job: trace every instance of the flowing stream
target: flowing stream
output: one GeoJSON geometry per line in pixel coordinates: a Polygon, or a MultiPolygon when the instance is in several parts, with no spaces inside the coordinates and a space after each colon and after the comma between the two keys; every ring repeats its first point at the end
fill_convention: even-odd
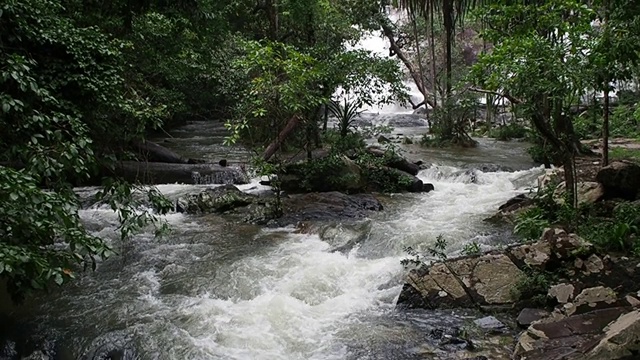
{"type": "MultiPolygon", "coordinates": [[[[92,358],[92,351],[113,347],[136,349],[141,359],[417,359],[433,353],[427,334],[433,329],[460,326],[471,319],[463,313],[395,310],[395,302],[401,289],[405,272],[400,261],[407,257],[405,247],[425,250],[441,234],[450,243],[449,252],[456,252],[472,240],[486,246],[509,241],[509,233],[485,224],[482,220],[493,213],[501,203],[531,186],[542,170],[531,166],[524,151],[525,144],[483,141],[478,148],[454,151],[410,149],[410,156],[427,159],[435,165],[417,175],[424,181],[433,183],[436,190],[426,194],[401,194],[381,197],[386,209],[362,221],[317,225],[310,234],[298,234],[291,228],[268,229],[232,222],[220,216],[191,216],[174,213],[165,217],[174,231],[165,238],[155,239],[151,233],[139,235],[122,246],[117,237],[115,216],[108,208],[92,207],[80,211],[85,224],[98,235],[110,240],[120,254],[100,263],[96,271],[82,274],[78,280],[49,294],[42,294],[16,311],[16,316],[29,326],[30,332],[55,340],[59,359],[92,358]],[[505,163],[520,170],[499,172],[465,171],[473,163],[505,163]]],[[[205,185],[162,185],[158,188],[171,198],[203,189],[205,185]]],[[[261,191],[259,184],[242,185],[245,191],[261,191]]],[[[84,189],[85,196],[94,189],[84,189]]]]}

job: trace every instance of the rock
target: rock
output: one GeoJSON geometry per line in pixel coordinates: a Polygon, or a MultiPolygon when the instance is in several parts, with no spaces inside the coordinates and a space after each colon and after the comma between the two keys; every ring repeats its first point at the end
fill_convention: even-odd
{"type": "Polygon", "coordinates": [[[513,359],[542,360],[583,359],[585,354],[598,338],[608,324],[616,319],[625,312],[625,308],[619,307],[592,311],[588,313],[561,318],[554,321],[533,323],[525,332],[520,335],[514,354],[513,359]]]}
{"type": "Polygon", "coordinates": [[[498,164],[488,163],[473,163],[469,164],[465,164],[462,168],[472,170],[477,170],[481,171],[485,173],[496,172],[513,172],[514,170],[510,167],[498,164]]]}
{"type": "Polygon", "coordinates": [[[510,199],[505,203],[500,206],[498,212],[492,216],[484,220],[485,221],[493,223],[513,223],[519,214],[525,211],[533,205],[533,199],[529,198],[525,194],[521,194],[510,199]]]}
{"type": "Polygon", "coordinates": [[[302,222],[315,221],[332,221],[350,219],[361,219],[367,217],[374,211],[382,211],[383,207],[379,200],[372,195],[368,194],[359,194],[349,195],[338,192],[323,192],[321,193],[313,193],[292,195],[284,200],[284,215],[280,218],[274,220],[274,225],[281,226],[294,225],[302,222]]]}
{"type": "Polygon", "coordinates": [[[511,290],[519,279],[523,272],[515,266],[507,256],[500,254],[488,254],[480,256],[466,257],[446,261],[446,264],[441,262],[435,263],[430,267],[410,271],[407,278],[407,284],[415,289],[411,291],[405,287],[403,293],[409,290],[410,294],[401,294],[398,301],[400,305],[416,299],[414,290],[422,296],[418,303],[407,304],[408,307],[444,308],[457,307],[467,307],[472,304],[489,305],[498,305],[512,303],[511,290]]]}
{"type": "Polygon", "coordinates": [[[550,312],[546,310],[540,309],[528,308],[524,308],[519,314],[516,320],[518,324],[523,327],[527,327],[533,323],[549,316],[550,312]]]}
{"type": "Polygon", "coordinates": [[[538,192],[543,190],[550,186],[555,186],[564,180],[564,169],[560,168],[555,168],[553,169],[546,169],[544,174],[540,175],[537,180],[538,186],[538,192]]]}
{"type": "MultiPolygon", "coordinates": [[[[116,163],[115,174],[131,182],[139,182],[143,184],[171,184],[175,183],[194,184],[244,184],[248,183],[248,178],[240,169],[231,167],[223,167],[216,164],[182,164],[170,163],[148,162],[123,161],[116,163]]],[[[111,170],[104,169],[105,174],[111,170]]]]}
{"type": "Polygon", "coordinates": [[[567,303],[574,298],[575,287],[570,284],[566,284],[562,283],[557,285],[551,286],[548,291],[548,296],[556,299],[558,303],[563,304],[567,303]]]}
{"type": "Polygon", "coordinates": [[[621,316],[614,322],[606,326],[604,336],[599,342],[585,357],[587,359],[600,360],[619,359],[626,358],[630,359],[637,358],[640,351],[640,311],[636,310],[621,316]]]}
{"type": "MultiPolygon", "coordinates": [[[[602,199],[603,199],[605,192],[604,187],[602,184],[595,182],[579,182],[577,184],[578,204],[592,204],[602,199]]],[[[563,180],[558,186],[554,192],[554,200],[562,205],[565,201],[564,196],[566,192],[566,185],[563,180]]]]}
{"type": "Polygon", "coordinates": [[[243,192],[233,185],[225,185],[219,187],[206,189],[205,191],[194,195],[189,195],[185,197],[178,199],[176,205],[176,211],[192,214],[199,213],[222,213],[240,207],[246,206],[254,202],[257,197],[243,192]]]}
{"type": "Polygon", "coordinates": [[[501,333],[507,330],[507,327],[503,323],[493,316],[489,316],[474,320],[474,324],[480,328],[490,333],[501,333]]]}
{"type": "Polygon", "coordinates": [[[384,135],[380,135],[377,139],[378,143],[385,144],[390,142],[390,140],[386,137],[384,135]]]}
{"type": "Polygon", "coordinates": [[[429,192],[435,190],[434,185],[430,183],[425,183],[427,184],[423,184],[423,187],[422,192],[429,192]]]}
{"type": "Polygon", "coordinates": [[[605,190],[605,196],[608,198],[617,198],[617,197],[629,200],[634,200],[637,198],[640,187],[640,166],[631,162],[621,161],[614,161],[599,171],[596,176],[597,181],[603,185],[605,190]]]}
{"type": "Polygon", "coordinates": [[[225,159],[221,159],[218,163],[220,166],[225,167],[227,166],[227,160],[225,159]]]}
{"type": "MultiPolygon", "coordinates": [[[[417,175],[420,170],[419,166],[397,155],[395,155],[390,157],[387,161],[386,165],[391,168],[397,169],[404,172],[408,173],[413,176],[417,175]]],[[[366,151],[370,154],[380,158],[387,156],[386,152],[384,150],[374,147],[369,147],[366,151]]]]}
{"type": "MultiPolygon", "coordinates": [[[[345,156],[332,158],[320,166],[314,163],[303,160],[291,163],[286,165],[284,173],[279,176],[281,189],[290,193],[321,192],[340,191],[354,193],[363,191],[366,185],[360,167],[352,160],[345,156]]],[[[325,154],[324,158],[328,158],[328,154],[325,154]]]]}

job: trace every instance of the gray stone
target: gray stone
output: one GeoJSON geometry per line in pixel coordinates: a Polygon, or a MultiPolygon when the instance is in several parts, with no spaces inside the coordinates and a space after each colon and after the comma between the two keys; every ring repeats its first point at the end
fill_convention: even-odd
{"type": "Polygon", "coordinates": [[[527,327],[533,323],[549,316],[550,312],[542,309],[528,308],[524,308],[519,314],[517,318],[517,323],[521,326],[527,327]]]}
{"type": "Polygon", "coordinates": [[[486,331],[493,332],[501,332],[507,329],[507,328],[503,323],[493,316],[488,316],[478,319],[474,320],[474,324],[480,328],[486,331]]]}

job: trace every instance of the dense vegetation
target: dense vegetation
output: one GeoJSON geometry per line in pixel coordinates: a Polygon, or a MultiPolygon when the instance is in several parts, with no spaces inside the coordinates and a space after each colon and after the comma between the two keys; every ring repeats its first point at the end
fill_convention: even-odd
{"type": "MultiPolygon", "coordinates": [[[[401,1],[396,5],[408,11],[408,21],[394,24],[386,15],[387,1],[369,0],[182,0],[171,2],[161,0],[92,2],[73,0],[7,0],[0,5],[0,208],[0,273],[17,299],[30,289],[42,289],[52,282],[62,284],[81,268],[112,252],[112,246],[85,231],[78,216],[79,202],[71,187],[78,184],[102,182],[105,187],[98,196],[120,214],[122,239],[151,223],[161,226],[156,215],[169,211],[172,206],[157,191],[121,181],[110,172],[116,160],[136,157],[130,146],[152,131],[193,119],[225,121],[230,131],[229,143],[240,141],[256,150],[265,173],[275,168],[268,160],[282,150],[303,150],[308,154],[327,143],[331,145],[331,157],[315,167],[330,166],[346,152],[364,149],[361,137],[353,134],[353,115],[368,105],[405,99],[402,63],[424,96],[423,103],[435,108],[430,118],[439,143],[473,144],[466,124],[476,120],[479,97],[488,98],[487,119],[494,113],[493,99],[507,99],[538,142],[540,158],[554,157],[565,169],[571,195],[574,157],[581,153],[578,136],[638,135],[638,108],[633,90],[622,93],[610,119],[609,91],[618,84],[637,81],[638,42],[640,34],[640,5],[630,0],[585,1],[567,0],[510,2],[492,1],[401,1]],[[380,30],[391,44],[390,58],[351,48],[369,30],[380,30]],[[596,91],[604,92],[604,102],[581,112],[572,111],[579,99],[596,91]],[[140,213],[132,191],[146,191],[155,211],[140,213]],[[331,112],[341,123],[336,133],[327,128],[327,117],[331,112]],[[331,97],[338,91],[348,95],[349,101],[336,105],[331,97]]],[[[376,174],[376,160],[361,158],[368,175],[383,188],[391,184],[376,174]]],[[[523,136],[519,127],[501,129],[504,139],[523,136]]]]}

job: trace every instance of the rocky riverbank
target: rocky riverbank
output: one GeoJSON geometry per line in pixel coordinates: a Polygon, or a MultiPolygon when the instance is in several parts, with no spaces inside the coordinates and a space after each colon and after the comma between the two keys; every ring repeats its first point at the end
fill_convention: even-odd
{"type": "MultiPolygon", "coordinates": [[[[512,330],[522,329],[511,347],[513,359],[636,359],[640,351],[640,259],[631,252],[622,253],[608,250],[601,244],[596,245],[559,227],[545,229],[540,239],[534,242],[512,245],[485,253],[438,261],[430,264],[423,263],[408,273],[405,284],[397,302],[397,307],[402,309],[415,308],[470,308],[489,313],[499,312],[510,316],[514,323],[512,330]]],[[[615,161],[602,169],[594,159],[583,159],[578,166],[578,197],[580,205],[595,207],[601,215],[610,214],[622,206],[636,206],[640,191],[640,165],[626,161],[615,161]]],[[[488,220],[501,223],[505,221],[513,223],[517,217],[539,204],[532,196],[520,195],[501,206],[498,213],[488,220]]],[[[547,172],[538,179],[541,196],[548,196],[548,201],[562,207],[564,190],[561,168],[547,172]]],[[[620,232],[618,242],[636,241],[629,231],[620,232]]],[[[619,231],[612,222],[611,232],[619,231]]]]}

